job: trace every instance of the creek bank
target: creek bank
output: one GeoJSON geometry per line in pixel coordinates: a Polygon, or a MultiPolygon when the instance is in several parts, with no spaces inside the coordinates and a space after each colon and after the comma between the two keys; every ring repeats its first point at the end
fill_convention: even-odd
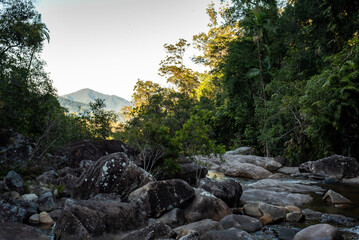
{"type": "MultiPolygon", "coordinates": [[[[84,159],[67,155],[67,159],[76,162],[73,167],[55,168],[43,174],[27,186],[27,194],[20,194],[7,186],[5,189],[3,180],[0,185],[0,208],[4,214],[0,215],[0,221],[25,227],[32,223],[36,226],[40,226],[40,215],[50,228],[55,219],[56,223],[54,234],[57,240],[66,239],[217,239],[225,236],[229,239],[273,239],[278,237],[292,239],[304,228],[308,232],[314,231],[307,226],[328,223],[347,239],[350,234],[344,229],[353,228],[358,223],[357,219],[305,209],[301,210],[318,198],[323,206],[322,198],[328,189],[312,181],[292,179],[291,175],[298,174],[298,169],[283,167],[273,159],[247,155],[239,155],[234,152],[223,155],[228,159],[227,163],[212,160],[225,175],[229,175],[230,162],[237,168],[247,172],[242,176],[251,176],[251,179],[229,178],[217,173],[215,179],[204,178],[198,182],[198,172],[194,171],[195,165],[181,161],[188,167],[183,179],[171,179],[157,180],[135,163],[136,156],[127,156],[128,151],[121,146],[122,151],[106,154],[96,159],[84,159]],[[256,180],[251,169],[244,168],[249,164],[269,172],[264,179],[256,180]],[[269,179],[277,169],[284,175],[284,179],[269,179]],[[198,188],[192,187],[195,182],[201,183],[198,188]]],[[[77,149],[73,147],[65,155],[69,152],[75,154],[77,149]]],[[[82,149],[87,143],[74,145],[82,149]]],[[[201,173],[208,170],[201,166],[201,173]]],[[[101,152],[97,150],[90,151],[101,152]]]]}

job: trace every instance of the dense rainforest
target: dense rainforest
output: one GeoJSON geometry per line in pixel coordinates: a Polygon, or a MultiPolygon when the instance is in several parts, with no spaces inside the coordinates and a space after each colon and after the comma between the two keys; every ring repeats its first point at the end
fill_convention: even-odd
{"type": "Polygon", "coordinates": [[[132,98],[132,105],[123,109],[127,121],[114,132],[110,122],[116,121],[113,113],[104,111],[105,102],[100,99],[91,104],[91,110],[78,115],[68,114],[60,105],[51,80],[44,69],[45,62],[40,57],[44,42],[50,40],[49,31],[30,0],[0,0],[0,135],[10,127],[37,141],[36,153],[38,157],[70,141],[88,138],[112,138],[119,139],[137,148],[152,162],[159,160],[170,167],[178,156],[204,155],[221,152],[241,146],[250,146],[259,154],[265,156],[285,156],[293,165],[327,156],[335,153],[359,158],[359,1],[329,0],[295,0],[284,2],[273,0],[241,0],[223,1],[220,7],[210,4],[207,9],[209,20],[209,31],[195,35],[191,41],[182,39],[177,42],[163,45],[168,55],[160,63],[159,74],[167,79],[168,87],[164,87],[154,82],[137,80],[132,98]],[[196,47],[201,54],[193,57],[193,61],[207,67],[208,71],[201,73],[185,66],[184,59],[188,47],[196,47]]]}

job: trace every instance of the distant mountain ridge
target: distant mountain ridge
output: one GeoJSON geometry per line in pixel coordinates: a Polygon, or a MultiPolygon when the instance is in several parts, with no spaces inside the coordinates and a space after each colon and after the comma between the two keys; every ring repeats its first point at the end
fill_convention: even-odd
{"type": "Polygon", "coordinates": [[[90,102],[94,102],[96,98],[105,99],[106,110],[112,110],[118,114],[120,114],[121,110],[124,106],[129,106],[132,104],[127,100],[123,98],[113,95],[109,95],[98,92],[88,88],[86,88],[75,92],[61,96],[58,98],[60,105],[66,108],[71,112],[73,112],[77,114],[82,111],[90,108],[89,105],[90,102]]]}

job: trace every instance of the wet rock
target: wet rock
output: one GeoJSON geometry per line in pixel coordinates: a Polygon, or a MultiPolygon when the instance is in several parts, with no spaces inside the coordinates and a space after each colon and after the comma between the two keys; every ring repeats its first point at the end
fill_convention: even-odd
{"type": "Polygon", "coordinates": [[[59,194],[60,196],[64,196],[69,197],[71,196],[74,188],[75,188],[76,184],[79,180],[79,178],[69,173],[62,177],[60,177],[56,180],[56,184],[60,189],[61,187],[61,191],[59,194]]]}
{"type": "Polygon", "coordinates": [[[176,179],[169,180],[152,182],[151,182],[138,189],[131,193],[128,199],[131,203],[137,204],[148,216],[154,217],[158,217],[162,213],[170,210],[176,207],[181,207],[190,200],[194,198],[194,191],[192,187],[186,182],[182,180],[176,179]]]}
{"type": "Polygon", "coordinates": [[[187,222],[195,222],[199,221],[203,219],[211,219],[217,221],[228,215],[232,213],[231,209],[229,208],[227,204],[220,199],[202,189],[195,189],[195,198],[186,206],[185,211],[185,217],[187,222]]]}
{"type": "Polygon", "coordinates": [[[14,171],[9,171],[3,181],[4,187],[5,190],[10,191],[15,191],[19,193],[20,194],[24,194],[25,192],[25,187],[24,182],[20,176],[19,174],[18,174],[14,171]]]}
{"type": "Polygon", "coordinates": [[[224,201],[229,207],[236,207],[239,202],[240,198],[242,194],[242,188],[240,184],[236,181],[232,179],[219,180],[209,179],[211,178],[206,178],[202,180],[201,181],[199,187],[203,189],[224,201]]]}
{"type": "Polygon", "coordinates": [[[320,174],[327,176],[326,178],[335,178],[340,179],[357,177],[359,174],[359,164],[355,158],[347,157],[339,155],[334,155],[329,157],[313,161],[306,162],[300,165],[299,170],[301,172],[320,174]]]}
{"type": "Polygon", "coordinates": [[[247,185],[248,189],[261,189],[271,191],[279,192],[298,193],[322,192],[326,191],[324,189],[317,186],[298,183],[283,180],[269,179],[264,179],[262,180],[256,181],[255,183],[247,185]]]}
{"type": "Polygon", "coordinates": [[[50,184],[52,185],[56,184],[56,181],[59,176],[58,175],[56,171],[52,170],[50,170],[37,177],[36,180],[37,181],[41,184],[46,185],[50,184]]]}
{"type": "Polygon", "coordinates": [[[47,212],[41,212],[39,215],[39,222],[43,224],[49,225],[53,225],[54,223],[53,219],[51,218],[47,212]]]}
{"type": "Polygon", "coordinates": [[[178,227],[174,229],[177,233],[178,234],[177,238],[181,238],[182,237],[190,234],[194,232],[198,232],[201,236],[202,235],[206,232],[213,230],[223,230],[222,226],[216,221],[214,221],[209,219],[205,219],[203,220],[178,227]]]}
{"type": "Polygon", "coordinates": [[[23,239],[30,240],[46,240],[50,239],[44,234],[40,232],[40,230],[34,227],[20,223],[14,223],[16,222],[8,223],[10,222],[0,223],[0,240],[25,240],[23,239]]]}
{"type": "Polygon", "coordinates": [[[220,240],[224,239],[229,240],[254,240],[251,235],[244,231],[240,230],[236,228],[230,228],[232,229],[222,230],[208,231],[203,235],[202,240],[220,240]]]}
{"type": "Polygon", "coordinates": [[[250,233],[253,232],[257,231],[261,229],[263,225],[262,224],[258,219],[251,217],[243,215],[241,215],[231,214],[221,219],[219,223],[222,225],[223,229],[237,228],[250,233]]]}
{"type": "Polygon", "coordinates": [[[121,199],[126,199],[131,192],[154,180],[154,178],[148,173],[134,164],[124,153],[113,153],[100,158],[97,162],[86,170],[81,176],[76,186],[73,190],[73,197],[79,199],[88,199],[100,193],[116,193],[120,195],[121,199]]]}
{"type": "Polygon", "coordinates": [[[132,231],[132,232],[121,238],[119,239],[128,240],[137,240],[150,239],[169,238],[176,237],[177,234],[167,225],[161,222],[156,222],[156,223],[141,229],[132,231]]]}
{"type": "Polygon", "coordinates": [[[177,208],[175,208],[161,216],[158,220],[159,221],[173,228],[175,228],[184,224],[185,222],[185,217],[184,213],[181,209],[177,208]]]}
{"type": "Polygon", "coordinates": [[[21,196],[20,199],[26,201],[37,202],[38,198],[39,197],[35,194],[25,194],[21,196]]]}
{"type": "Polygon", "coordinates": [[[138,154],[137,150],[133,148],[118,140],[82,140],[80,141],[72,142],[64,146],[55,153],[55,155],[63,157],[66,159],[66,166],[73,168],[80,167],[80,162],[83,160],[87,160],[96,161],[100,158],[106,155],[118,152],[124,153],[129,159],[134,160],[138,154]]]}
{"type": "Polygon", "coordinates": [[[314,220],[318,220],[323,223],[327,223],[331,224],[342,225],[348,227],[352,227],[356,225],[356,223],[355,219],[336,214],[331,214],[314,211],[310,209],[303,209],[302,211],[306,218],[307,219],[314,220]]]}
{"type": "Polygon", "coordinates": [[[39,224],[40,222],[40,215],[38,214],[33,214],[29,219],[29,223],[32,224],[39,224]]]}
{"type": "Polygon", "coordinates": [[[316,225],[310,226],[302,230],[296,234],[293,240],[321,240],[325,239],[328,240],[343,240],[343,238],[341,234],[338,229],[328,224],[318,224],[316,225]]]}
{"type": "Polygon", "coordinates": [[[57,209],[58,206],[57,205],[55,202],[53,194],[51,191],[45,191],[41,193],[40,193],[38,201],[38,207],[40,211],[43,211],[48,212],[57,209]]]}
{"type": "Polygon", "coordinates": [[[330,205],[343,204],[352,204],[352,202],[351,201],[340,194],[334,191],[330,190],[328,190],[325,194],[322,200],[326,203],[330,205]]]}
{"type": "Polygon", "coordinates": [[[313,199],[310,195],[306,194],[292,193],[284,192],[280,192],[270,191],[262,189],[249,189],[244,191],[242,195],[241,200],[245,202],[260,202],[260,201],[279,206],[285,206],[290,205],[299,206],[310,203],[313,199]]]}
{"type": "Polygon", "coordinates": [[[100,236],[105,232],[124,231],[137,229],[145,224],[146,218],[134,205],[127,203],[111,201],[79,200],[68,199],[65,204],[64,208],[57,222],[55,229],[55,233],[56,239],[90,239],[95,236],[100,236]]]}

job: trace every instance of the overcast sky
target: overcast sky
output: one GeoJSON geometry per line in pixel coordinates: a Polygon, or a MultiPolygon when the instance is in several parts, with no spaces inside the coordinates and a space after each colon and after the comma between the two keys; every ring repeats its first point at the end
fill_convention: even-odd
{"type": "MultiPolygon", "coordinates": [[[[134,85],[138,79],[155,81],[162,84],[166,82],[158,74],[159,63],[165,56],[164,43],[175,43],[180,37],[191,41],[193,35],[208,30],[207,25],[209,21],[205,10],[211,0],[37,0],[37,9],[42,15],[42,19],[49,29],[51,39],[49,44],[45,44],[42,56],[47,63],[47,68],[60,96],[86,87],[107,94],[114,94],[124,98],[130,100],[134,85]]],[[[195,53],[188,53],[188,59],[195,53]]]]}

